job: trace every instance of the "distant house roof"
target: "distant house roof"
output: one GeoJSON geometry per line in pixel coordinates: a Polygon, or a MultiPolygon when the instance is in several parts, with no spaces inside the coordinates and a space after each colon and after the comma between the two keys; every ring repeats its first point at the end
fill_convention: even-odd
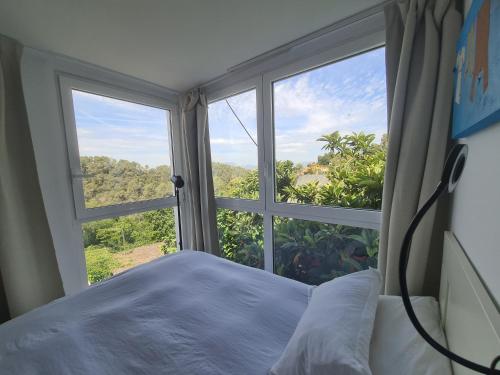
{"type": "Polygon", "coordinates": [[[319,187],[320,186],[325,185],[329,182],[328,178],[324,175],[318,174],[304,174],[306,175],[299,176],[297,179],[296,186],[299,186],[314,182],[318,182],[319,187]]]}

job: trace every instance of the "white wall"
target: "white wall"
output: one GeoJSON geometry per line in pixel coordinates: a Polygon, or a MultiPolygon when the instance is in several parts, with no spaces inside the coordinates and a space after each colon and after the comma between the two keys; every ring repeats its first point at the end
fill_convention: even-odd
{"type": "Polygon", "coordinates": [[[500,123],[492,126],[461,140],[461,143],[466,143],[469,148],[468,160],[461,179],[453,195],[451,209],[451,229],[464,249],[494,298],[500,304],[500,123]]]}
{"type": "MultiPolygon", "coordinates": [[[[462,177],[452,198],[451,213],[451,229],[468,255],[496,302],[500,304],[500,123],[475,133],[459,142],[468,144],[469,149],[469,156],[462,177]]],[[[465,0],[465,9],[469,9],[472,0],[465,0]]]]}
{"type": "Polygon", "coordinates": [[[73,197],[65,131],[63,122],[58,79],[59,74],[70,75],[140,92],[166,99],[173,103],[177,103],[179,95],[171,90],[82,62],[29,48],[25,48],[22,60],[22,73],[23,87],[42,193],[55,248],[64,288],[66,294],[72,294],[81,290],[87,286],[87,282],[81,226],[76,219],[73,197]]]}

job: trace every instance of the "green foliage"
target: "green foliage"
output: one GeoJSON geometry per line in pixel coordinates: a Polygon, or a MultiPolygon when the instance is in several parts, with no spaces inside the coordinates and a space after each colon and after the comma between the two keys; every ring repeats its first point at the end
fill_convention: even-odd
{"type": "Polygon", "coordinates": [[[223,209],[219,209],[217,213],[217,222],[219,237],[219,241],[222,246],[222,256],[233,261],[250,266],[258,268],[264,268],[263,239],[263,220],[262,215],[244,212],[239,212],[223,209]]]}
{"type": "Polygon", "coordinates": [[[333,225],[301,220],[280,218],[275,220],[275,256],[276,272],[281,275],[311,284],[318,284],[339,276],[366,268],[370,263],[365,247],[360,241],[353,241],[352,236],[359,232],[367,231],[339,225],[333,225]]]}
{"type": "MultiPolygon", "coordinates": [[[[318,162],[310,164],[305,168],[290,161],[276,161],[276,201],[281,202],[336,206],[351,208],[380,209],[381,205],[387,142],[385,135],[380,144],[375,143],[374,134],[355,133],[342,136],[338,131],[321,137],[317,140],[325,143],[323,147],[326,153],[318,157],[318,162]],[[305,173],[323,174],[329,182],[321,184],[317,181],[297,185],[298,177],[305,173]]],[[[376,265],[378,252],[378,232],[373,230],[326,224],[309,221],[274,217],[274,253],[275,273],[311,284],[319,284],[335,277],[376,265]]],[[[263,233],[262,216],[219,209],[217,216],[220,241],[224,257],[254,267],[263,267],[263,233]]],[[[226,177],[227,183],[219,188],[218,195],[250,199],[258,197],[258,171],[248,171],[246,175],[241,175],[240,170],[234,178],[226,177]]]]}
{"type": "Polygon", "coordinates": [[[229,196],[235,198],[245,198],[244,194],[253,194],[258,193],[258,188],[247,192],[241,188],[243,179],[252,173],[256,176],[258,176],[257,171],[247,169],[242,167],[225,164],[222,163],[212,162],[212,170],[214,185],[215,196],[229,196]]]}
{"type": "Polygon", "coordinates": [[[291,197],[291,193],[290,188],[294,186],[297,178],[297,174],[299,170],[299,167],[294,165],[292,161],[287,160],[285,161],[277,161],[275,167],[276,189],[276,201],[281,202],[287,202],[291,197]]]}
{"type": "Polygon", "coordinates": [[[113,275],[112,270],[118,266],[117,262],[113,259],[112,254],[107,248],[94,246],[90,246],[85,249],[85,253],[87,268],[88,279],[90,284],[101,281],[112,276],[113,275]]]}
{"type": "Polygon", "coordinates": [[[173,209],[162,209],[155,211],[150,211],[143,214],[145,219],[148,223],[151,231],[153,241],[158,242],[162,241],[162,245],[161,249],[164,254],[169,254],[176,251],[176,242],[175,221],[173,209]]]}
{"type": "Polygon", "coordinates": [[[159,166],[155,168],[150,168],[131,161],[123,160],[117,160],[103,156],[83,156],[80,158],[82,171],[84,176],[84,191],[86,207],[90,208],[113,204],[117,204],[141,200],[160,198],[172,193],[172,185],[169,180],[171,172],[169,166],[159,166]]]}
{"type": "Polygon", "coordinates": [[[330,134],[322,136],[318,141],[327,142],[322,148],[328,152],[318,158],[318,165],[328,166],[326,176],[329,182],[323,185],[316,183],[310,183],[299,186],[289,185],[286,189],[289,202],[346,207],[351,208],[380,209],[382,198],[382,191],[385,167],[386,151],[386,142],[384,138],[381,144],[374,143],[375,135],[371,134],[357,133],[341,136],[338,131],[330,134]]]}
{"type": "MultiPolygon", "coordinates": [[[[317,140],[324,143],[325,154],[318,156],[318,161],[304,167],[289,160],[277,161],[275,167],[276,189],[276,201],[283,202],[347,207],[351,208],[380,209],[381,202],[387,143],[386,136],[379,145],[372,134],[356,133],[345,135],[335,132],[321,137],[317,140]],[[314,176],[321,176],[320,180],[314,180],[314,176]],[[299,177],[304,181],[298,185],[299,177]],[[306,174],[311,176],[304,180],[306,174]]],[[[341,275],[376,265],[378,250],[378,231],[302,220],[274,217],[274,260],[276,273],[311,284],[317,284],[341,275]]],[[[174,213],[171,208],[83,224],[83,232],[90,283],[112,276],[112,270],[119,266],[112,258],[114,253],[154,242],[163,242],[162,251],[166,254],[176,251],[176,239],[174,213]]],[[[171,185],[168,179],[171,170],[167,165],[154,168],[144,167],[136,163],[122,160],[118,161],[105,157],[82,157],[82,169],[86,177],[84,184],[87,207],[92,207],[161,197],[171,192],[171,185]]],[[[222,254],[225,258],[254,267],[264,268],[263,237],[263,216],[258,214],[219,209],[217,213],[217,221],[222,254]]],[[[247,199],[259,199],[259,171],[213,162],[214,185],[217,196],[247,199]]]]}
{"type": "MultiPolygon", "coordinates": [[[[162,242],[161,250],[165,254],[171,253],[176,251],[176,238],[174,214],[172,209],[162,209],[138,214],[124,216],[96,221],[83,224],[83,236],[86,255],[90,250],[97,249],[104,249],[111,256],[115,253],[124,251],[144,245],[158,242],[162,242]]],[[[120,266],[117,262],[111,263],[96,260],[97,255],[93,255],[90,264],[87,256],[87,267],[90,283],[95,282],[99,277],[89,276],[92,275],[104,275],[111,276],[113,267],[109,268],[111,264],[116,268],[120,266]]],[[[103,250],[99,254],[99,259],[103,260],[104,254],[103,250]]]]}

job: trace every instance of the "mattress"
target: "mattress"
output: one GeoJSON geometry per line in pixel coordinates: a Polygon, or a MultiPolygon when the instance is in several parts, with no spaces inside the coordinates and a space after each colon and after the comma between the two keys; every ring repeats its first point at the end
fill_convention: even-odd
{"type": "MultiPolygon", "coordinates": [[[[137,374],[214,375],[225,374],[251,375],[266,374],[280,356],[307,306],[312,287],[260,270],[250,268],[200,252],[182,251],[125,272],[75,295],[62,298],[0,326],[0,366],[3,374],[137,374]]],[[[420,371],[423,365],[407,367],[423,356],[428,359],[428,347],[417,335],[406,316],[399,298],[381,297],[371,344],[370,362],[374,375],[409,374],[448,374],[444,372],[420,371]]],[[[425,325],[429,324],[441,334],[436,300],[425,298],[418,301],[416,311],[427,311],[425,325]]],[[[440,362],[439,356],[431,357],[437,364],[431,369],[446,370],[446,362],[440,362]]]]}
{"type": "Polygon", "coordinates": [[[136,374],[209,375],[224,374],[247,375],[265,374],[283,351],[308,303],[310,286],[266,272],[250,268],[200,252],[183,251],[138,267],[92,287],[76,295],[62,298],[0,326],[0,366],[2,374],[93,374],[136,374]]]}

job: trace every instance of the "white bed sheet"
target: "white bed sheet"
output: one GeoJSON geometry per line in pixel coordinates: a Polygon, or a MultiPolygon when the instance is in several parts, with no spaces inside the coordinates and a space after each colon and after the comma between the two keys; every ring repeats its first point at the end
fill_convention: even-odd
{"type": "MultiPolygon", "coordinates": [[[[201,252],[183,251],[135,268],[73,296],[62,298],[0,326],[0,374],[66,374],[113,374],[265,375],[282,353],[308,303],[311,287],[270,273],[245,267],[201,252]]],[[[451,374],[449,363],[431,349],[418,336],[405,314],[400,298],[381,296],[379,302],[370,351],[370,365],[374,375],[430,374],[451,374]]],[[[434,334],[441,335],[436,300],[424,298],[416,301],[416,310],[424,314],[424,326],[434,334]]]]}
{"type": "Polygon", "coordinates": [[[279,277],[267,272],[251,269],[201,252],[183,251],[126,272],[76,295],[63,298],[0,326],[0,368],[2,374],[65,374],[127,374],[252,375],[265,374],[282,353],[308,303],[310,287],[298,282],[279,277]]]}
{"type": "MultiPolygon", "coordinates": [[[[407,315],[401,298],[396,296],[379,296],[379,299],[370,349],[370,366],[374,375],[399,375],[404,374],[427,375],[452,375],[451,365],[448,359],[436,351],[421,338],[413,326],[407,315]]],[[[446,339],[440,324],[439,304],[433,297],[412,297],[412,304],[419,320],[428,333],[439,342],[446,347],[446,339]]]]}

